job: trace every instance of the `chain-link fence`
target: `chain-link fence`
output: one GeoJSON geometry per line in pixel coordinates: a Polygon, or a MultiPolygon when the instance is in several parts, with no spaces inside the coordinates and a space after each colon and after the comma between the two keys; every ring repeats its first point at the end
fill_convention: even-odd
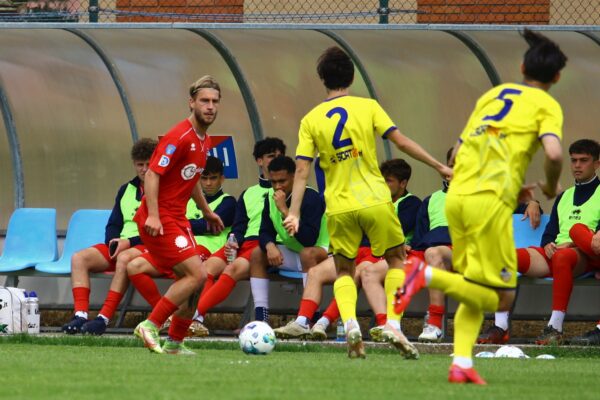
{"type": "Polygon", "coordinates": [[[387,23],[410,24],[422,23],[481,24],[552,24],[589,25],[600,24],[600,0],[378,0],[323,1],[319,0],[0,0],[0,21],[6,22],[41,21],[83,22],[202,22],[257,23],[317,23],[338,24],[345,23],[362,24],[387,23]]]}

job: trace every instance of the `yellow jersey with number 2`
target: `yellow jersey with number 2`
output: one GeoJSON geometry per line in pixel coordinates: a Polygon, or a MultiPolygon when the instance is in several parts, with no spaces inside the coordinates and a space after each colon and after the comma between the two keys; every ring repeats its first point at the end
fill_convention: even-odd
{"type": "Polygon", "coordinates": [[[316,106],[302,119],[299,131],[299,142],[296,153],[296,158],[312,160],[317,153],[320,157],[320,165],[324,172],[326,184],[325,192],[326,210],[328,216],[391,202],[391,194],[380,172],[376,152],[375,135],[384,137],[395,128],[392,121],[376,100],[351,96],[340,96],[326,101],[316,106]]]}
{"type": "Polygon", "coordinates": [[[533,155],[540,145],[540,139],[546,135],[555,135],[560,140],[562,136],[563,115],[559,103],[544,90],[526,85],[510,83],[500,85],[491,89],[480,98],[460,138],[461,146],[456,157],[453,180],[448,193],[461,194],[471,194],[489,191],[494,193],[513,210],[516,206],[517,198],[524,180],[526,171],[533,155]]]}

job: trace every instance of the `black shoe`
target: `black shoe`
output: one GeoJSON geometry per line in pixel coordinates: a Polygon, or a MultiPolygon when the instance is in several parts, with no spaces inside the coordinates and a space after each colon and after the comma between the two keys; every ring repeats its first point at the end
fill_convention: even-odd
{"type": "Polygon", "coordinates": [[[74,316],[71,320],[71,321],[66,324],[62,326],[62,331],[67,334],[76,334],[81,332],[81,330],[82,326],[89,321],[85,318],[77,316],[74,316]]]}
{"type": "Polygon", "coordinates": [[[596,328],[588,332],[581,336],[571,338],[569,343],[575,345],[580,345],[584,346],[595,345],[595,346],[600,345],[600,330],[597,326],[596,328]]]}
{"type": "Polygon", "coordinates": [[[543,331],[542,335],[540,335],[534,342],[538,345],[559,345],[563,344],[563,332],[559,331],[552,326],[546,326],[543,331]]]}
{"type": "Polygon", "coordinates": [[[85,334],[96,335],[100,336],[106,331],[107,325],[106,321],[102,317],[98,316],[93,320],[86,322],[81,328],[81,333],[85,334]]]}

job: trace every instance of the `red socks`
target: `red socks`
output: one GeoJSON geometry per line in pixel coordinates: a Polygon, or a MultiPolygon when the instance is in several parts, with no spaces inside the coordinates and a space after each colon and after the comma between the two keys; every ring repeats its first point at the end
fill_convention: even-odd
{"type": "Polygon", "coordinates": [[[519,248],[517,249],[516,249],[518,268],[518,272],[524,275],[525,274],[527,273],[530,267],[530,256],[527,249],[525,248],[519,248]]]}
{"type": "Polygon", "coordinates": [[[332,323],[337,320],[340,316],[339,310],[335,298],[333,298],[329,305],[323,314],[324,318],[325,317],[332,323]]]}
{"type": "Polygon", "coordinates": [[[563,248],[556,251],[552,258],[553,293],[552,310],[566,312],[573,286],[573,271],[577,262],[577,254],[573,248],[563,248]]]}
{"type": "Polygon", "coordinates": [[[570,228],[569,234],[575,245],[588,256],[592,258],[598,258],[599,256],[592,251],[591,244],[594,232],[585,225],[580,223],[577,223],[570,228]]]}
{"type": "Polygon", "coordinates": [[[154,308],[161,298],[162,297],[153,279],[149,275],[142,273],[131,275],[130,274],[129,279],[133,285],[143,298],[154,308]]]}
{"type": "Polygon", "coordinates": [[[187,334],[187,331],[192,322],[192,319],[186,319],[173,315],[169,329],[168,334],[171,339],[178,342],[182,342],[187,334]]]}
{"type": "Polygon", "coordinates": [[[200,295],[200,299],[201,298],[211,289],[214,284],[215,277],[211,274],[207,274],[207,278],[202,291],[200,295]]]}
{"type": "Polygon", "coordinates": [[[445,307],[442,305],[443,306],[435,305],[430,305],[428,309],[429,317],[427,323],[431,325],[433,325],[439,328],[440,329],[442,329],[442,322],[445,311],[445,307]]]}
{"type": "Polygon", "coordinates": [[[89,309],[89,301],[90,289],[86,287],[73,287],[72,291],[74,302],[74,311],[77,312],[79,311],[88,313],[89,309]]]}
{"type": "Polygon", "coordinates": [[[223,301],[224,301],[233,290],[237,282],[230,276],[226,274],[222,274],[210,290],[203,294],[198,303],[198,313],[204,317],[209,310],[223,301]]]}
{"type": "Polygon", "coordinates": [[[312,320],[313,317],[318,307],[318,304],[311,300],[307,299],[302,299],[300,304],[300,308],[298,314],[298,316],[306,317],[309,321],[312,320]]]}
{"type": "Polygon", "coordinates": [[[115,311],[119,304],[124,294],[115,291],[109,290],[107,297],[99,313],[100,314],[110,320],[114,315],[115,311]]]}
{"type": "Polygon", "coordinates": [[[172,302],[166,297],[162,297],[156,305],[148,318],[148,320],[155,324],[159,329],[164,323],[179,307],[172,302]]]}
{"type": "Polygon", "coordinates": [[[387,315],[386,313],[382,313],[380,314],[376,314],[375,317],[375,326],[382,326],[386,324],[387,322],[387,315]]]}

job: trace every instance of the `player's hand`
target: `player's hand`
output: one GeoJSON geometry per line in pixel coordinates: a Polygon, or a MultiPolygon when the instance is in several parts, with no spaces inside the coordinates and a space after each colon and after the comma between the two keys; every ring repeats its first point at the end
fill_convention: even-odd
{"type": "Polygon", "coordinates": [[[214,234],[217,234],[223,231],[224,227],[224,225],[221,219],[218,214],[212,212],[208,214],[206,214],[202,217],[207,221],[207,227],[210,232],[214,234]]]}
{"type": "Polygon", "coordinates": [[[412,249],[412,247],[410,245],[406,244],[405,243],[404,248],[406,253],[410,252],[412,249]]]}
{"type": "Polygon", "coordinates": [[[289,210],[286,203],[286,197],[287,197],[284,191],[282,190],[277,190],[273,195],[273,199],[277,208],[284,216],[284,217],[288,215],[289,210]]]}
{"type": "Polygon", "coordinates": [[[144,224],[144,228],[147,233],[151,236],[154,237],[158,235],[163,235],[164,233],[162,224],[159,217],[152,216],[148,216],[144,224]]]}
{"type": "Polygon", "coordinates": [[[600,256],[600,230],[597,232],[596,232],[592,238],[591,247],[592,251],[597,255],[600,256]]]}
{"type": "Polygon", "coordinates": [[[114,238],[116,239],[112,239],[109,243],[109,250],[112,246],[116,246],[112,244],[113,243],[117,243],[116,247],[114,251],[110,253],[110,257],[111,259],[115,259],[119,253],[129,248],[130,248],[130,241],[127,239],[114,238]]]}
{"type": "Polygon", "coordinates": [[[574,248],[577,246],[572,242],[565,242],[567,243],[563,243],[555,247],[558,249],[569,248],[574,248]]]}
{"type": "Polygon", "coordinates": [[[552,199],[557,196],[561,191],[562,193],[562,188],[560,184],[557,184],[556,187],[552,188],[546,183],[548,182],[540,181],[538,185],[542,192],[547,198],[548,199],[552,199]]]}
{"type": "Polygon", "coordinates": [[[286,230],[291,236],[293,236],[298,232],[299,226],[299,217],[292,214],[287,214],[289,215],[285,218],[283,223],[286,230]]]}
{"type": "Polygon", "coordinates": [[[453,169],[445,165],[442,165],[438,170],[438,172],[444,180],[451,181],[453,176],[453,169]]]}
{"type": "Polygon", "coordinates": [[[553,242],[552,242],[545,245],[544,248],[545,253],[548,259],[551,259],[555,252],[556,252],[557,248],[556,244],[553,242]]]}
{"type": "Polygon", "coordinates": [[[271,243],[269,243],[266,247],[267,253],[267,257],[269,265],[273,267],[278,267],[283,264],[284,259],[282,254],[275,244],[271,243]]]}
{"type": "Polygon", "coordinates": [[[535,184],[526,184],[522,186],[518,195],[518,199],[517,200],[519,204],[526,203],[528,203],[534,200],[534,190],[538,185],[534,183],[535,184]]]}
{"type": "Polygon", "coordinates": [[[236,253],[239,248],[239,245],[236,243],[232,245],[231,245],[228,243],[226,243],[224,247],[224,253],[226,257],[227,258],[229,258],[235,251],[236,253]]]}
{"type": "Polygon", "coordinates": [[[535,200],[529,201],[529,202],[521,220],[524,220],[529,218],[530,222],[530,226],[535,230],[540,224],[540,206],[535,200]]]}

